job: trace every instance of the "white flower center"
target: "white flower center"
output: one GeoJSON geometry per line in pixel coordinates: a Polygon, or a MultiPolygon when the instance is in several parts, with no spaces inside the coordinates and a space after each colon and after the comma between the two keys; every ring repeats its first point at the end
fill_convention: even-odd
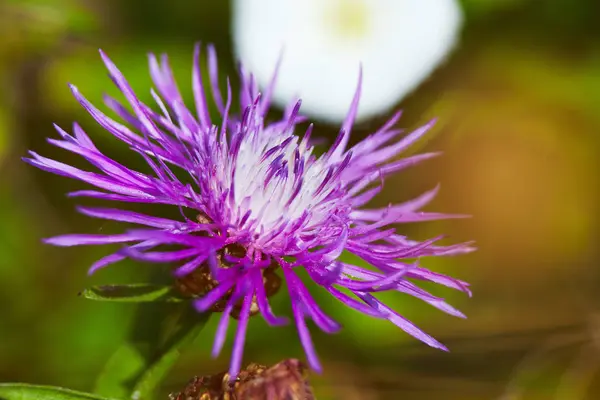
{"type": "Polygon", "coordinates": [[[303,226],[308,229],[328,217],[331,204],[324,200],[330,192],[337,187],[333,182],[322,185],[328,171],[328,162],[322,157],[318,159],[312,155],[313,148],[292,133],[284,133],[277,131],[256,130],[243,138],[236,162],[229,166],[235,171],[225,172],[229,177],[223,177],[226,182],[232,174],[235,192],[234,209],[238,210],[234,218],[240,221],[249,210],[252,215],[237,229],[247,229],[251,227],[258,236],[267,235],[283,223],[291,224],[298,221],[307,210],[310,214],[303,226]]]}

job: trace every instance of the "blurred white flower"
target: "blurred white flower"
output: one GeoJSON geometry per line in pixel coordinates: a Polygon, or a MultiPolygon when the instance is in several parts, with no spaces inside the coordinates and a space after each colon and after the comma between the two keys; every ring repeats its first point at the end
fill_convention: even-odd
{"type": "Polygon", "coordinates": [[[360,63],[363,67],[363,89],[358,118],[364,118],[386,111],[423,81],[446,56],[455,43],[462,19],[461,10],[456,0],[235,0],[233,7],[233,32],[237,56],[247,70],[253,73],[260,86],[264,88],[271,78],[275,64],[284,51],[274,95],[277,104],[287,104],[291,98],[302,97],[302,112],[333,122],[342,120],[346,114],[356,87],[360,63]]]}

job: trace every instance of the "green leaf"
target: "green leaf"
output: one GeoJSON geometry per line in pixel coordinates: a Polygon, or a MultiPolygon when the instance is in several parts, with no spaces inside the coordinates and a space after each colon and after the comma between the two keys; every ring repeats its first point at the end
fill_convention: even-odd
{"type": "Polygon", "coordinates": [[[68,389],[58,387],[35,385],[16,383],[7,383],[3,384],[0,384],[0,400],[110,400],[109,398],[103,397],[88,393],[80,392],[68,389]]]}
{"type": "Polygon", "coordinates": [[[181,302],[185,300],[170,286],[146,284],[130,284],[126,285],[105,285],[92,287],[84,290],[79,295],[88,299],[100,301],[122,302],[135,303],[158,302],[181,302]]]}

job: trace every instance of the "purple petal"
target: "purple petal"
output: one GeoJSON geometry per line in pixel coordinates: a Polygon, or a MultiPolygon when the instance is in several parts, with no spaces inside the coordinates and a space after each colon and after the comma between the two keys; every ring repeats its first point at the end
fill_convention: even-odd
{"type": "Polygon", "coordinates": [[[403,111],[398,111],[376,132],[355,145],[352,149],[357,156],[357,160],[362,154],[370,154],[371,152],[403,132],[403,130],[389,130],[400,120],[403,111]]]}
{"type": "Polygon", "coordinates": [[[206,128],[210,127],[211,121],[209,113],[202,80],[202,75],[200,65],[200,57],[201,47],[200,43],[196,43],[194,47],[194,52],[193,75],[192,79],[193,85],[193,90],[198,118],[202,126],[206,128]]]}
{"type": "Polygon", "coordinates": [[[234,286],[236,282],[235,279],[231,279],[227,281],[222,281],[219,285],[210,291],[203,297],[194,301],[194,305],[199,312],[205,312],[211,308],[216,302],[226,295],[229,290],[234,286]]]}
{"type": "Polygon", "coordinates": [[[154,138],[161,138],[163,136],[154,123],[148,116],[142,106],[138,98],[129,84],[121,72],[102,50],[99,50],[101,57],[110,73],[112,79],[128,101],[139,119],[147,134],[154,138]]]}
{"type": "Polygon", "coordinates": [[[302,303],[306,314],[308,314],[318,327],[325,332],[330,334],[338,332],[341,328],[341,325],[325,314],[320,308],[304,286],[299,278],[290,270],[286,275],[288,286],[291,286],[298,296],[298,300],[302,303]]]}
{"type": "Polygon", "coordinates": [[[334,161],[338,160],[344,153],[348,143],[353,125],[357,115],[361,92],[362,86],[362,65],[359,70],[358,84],[347,115],[342,125],[336,142],[329,151],[331,155],[331,160],[334,161]]]}
{"type": "Polygon", "coordinates": [[[121,253],[133,259],[146,262],[159,263],[165,263],[179,261],[193,257],[198,255],[203,250],[196,248],[167,252],[145,252],[129,247],[121,250],[121,253]]]}
{"type": "Polygon", "coordinates": [[[331,294],[345,305],[358,311],[364,314],[377,318],[384,318],[388,315],[380,311],[362,303],[335,288],[330,286],[326,288],[331,294]]]}
{"type": "Polygon", "coordinates": [[[427,133],[435,123],[435,119],[412,132],[397,143],[370,154],[369,153],[369,158],[372,162],[379,163],[384,162],[406,150],[427,133]]]}
{"type": "Polygon", "coordinates": [[[233,308],[234,303],[230,299],[227,304],[220,318],[215,337],[211,354],[213,358],[217,358],[221,351],[227,336],[227,332],[231,313],[233,308]]]}
{"type": "Polygon", "coordinates": [[[221,92],[219,88],[217,59],[216,52],[214,46],[210,45],[207,47],[208,55],[208,65],[211,90],[213,95],[214,102],[221,114],[224,112],[224,107],[221,92]]]}
{"type": "Polygon", "coordinates": [[[27,162],[43,170],[64,176],[80,180],[103,189],[115,192],[116,193],[133,197],[147,198],[148,199],[155,197],[137,188],[131,186],[118,183],[112,179],[104,176],[75,168],[63,163],[58,162],[41,156],[36,153],[32,152],[34,159],[23,159],[27,162]]]}
{"type": "Polygon", "coordinates": [[[380,168],[381,174],[384,176],[397,172],[403,169],[417,165],[423,161],[431,159],[440,156],[442,152],[431,152],[429,153],[425,153],[405,158],[395,162],[385,165],[380,168]]]}
{"type": "MultiPolygon", "coordinates": [[[[117,252],[102,258],[94,263],[88,270],[88,275],[92,275],[94,273],[98,270],[107,266],[125,259],[127,257],[120,252],[117,252]]],[[[154,247],[160,243],[153,241],[150,240],[130,246],[133,248],[144,250],[154,247]]]]}
{"type": "Polygon", "coordinates": [[[252,277],[256,292],[256,298],[259,309],[264,320],[271,326],[281,326],[286,325],[290,322],[286,317],[278,317],[273,314],[268,300],[264,286],[262,275],[259,270],[256,270],[252,277]]]}
{"type": "Polygon", "coordinates": [[[283,58],[283,51],[278,58],[273,72],[270,80],[264,92],[260,106],[260,111],[259,109],[260,114],[264,115],[268,112],[269,108],[271,102],[275,87],[277,81],[278,73],[280,69],[283,58]]]}
{"type": "Polygon", "coordinates": [[[388,314],[387,319],[396,325],[410,335],[432,347],[447,351],[449,350],[442,344],[431,336],[424,332],[415,325],[382,303],[370,294],[364,294],[359,292],[355,295],[374,308],[388,314]]]}
{"type": "Polygon", "coordinates": [[[92,217],[117,221],[133,223],[164,229],[174,229],[182,225],[181,223],[173,220],[145,215],[130,211],[116,209],[83,207],[81,206],[76,209],[83,214],[92,217]]]}
{"type": "Polygon", "coordinates": [[[101,199],[105,200],[126,202],[145,203],[164,203],[171,204],[170,202],[158,200],[159,199],[149,198],[141,199],[139,198],[121,195],[117,194],[107,193],[91,190],[81,190],[77,191],[71,192],[66,195],[69,197],[87,197],[101,199]]]}
{"type": "Polygon", "coordinates": [[[70,234],[44,239],[45,243],[57,246],[66,247],[84,245],[95,245],[119,243],[125,243],[141,239],[135,234],[124,233],[126,234],[105,235],[87,234],[70,234]]]}
{"type": "Polygon", "coordinates": [[[253,296],[253,291],[250,291],[245,295],[241,310],[234,342],[231,362],[229,370],[230,378],[235,379],[240,371],[247,328],[253,296]]]}
{"type": "Polygon", "coordinates": [[[423,268],[418,268],[408,273],[406,277],[410,278],[433,282],[447,287],[462,291],[466,293],[471,297],[471,292],[469,288],[468,289],[469,283],[461,281],[457,279],[451,278],[442,274],[436,273],[423,268]]]}
{"type": "Polygon", "coordinates": [[[173,273],[176,277],[180,278],[185,276],[189,274],[195,270],[199,266],[207,260],[208,254],[206,253],[200,255],[192,260],[186,263],[175,269],[173,273]]]}
{"type": "MultiPolygon", "coordinates": [[[[301,309],[301,305],[295,291],[288,284],[288,289],[292,302],[292,311],[299,335],[302,344],[310,366],[315,372],[320,373],[322,372],[322,368],[312,342],[312,340],[304,319],[304,315],[301,309]]],[[[287,268],[283,268],[284,274],[286,273],[287,268]]]]}
{"type": "Polygon", "coordinates": [[[354,211],[350,214],[354,219],[365,221],[377,221],[387,217],[387,215],[394,215],[393,222],[396,223],[410,223],[450,219],[469,218],[469,215],[422,212],[405,213],[394,208],[392,207],[387,209],[373,210],[362,210],[354,211]]]}

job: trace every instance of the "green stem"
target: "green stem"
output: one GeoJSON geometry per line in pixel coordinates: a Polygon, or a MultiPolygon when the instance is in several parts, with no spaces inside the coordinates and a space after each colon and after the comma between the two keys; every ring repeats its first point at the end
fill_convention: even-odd
{"type": "Polygon", "coordinates": [[[181,323],[178,328],[158,352],[156,357],[137,380],[131,395],[131,400],[144,400],[151,399],[155,393],[159,385],[179,358],[181,349],[192,342],[198,335],[203,328],[210,317],[210,313],[199,314],[189,306],[180,319],[181,323]]]}
{"type": "Polygon", "coordinates": [[[97,379],[94,392],[101,395],[119,398],[129,398],[139,400],[149,400],[153,398],[160,383],[179,358],[180,350],[194,339],[202,329],[210,317],[210,313],[200,314],[187,302],[181,303],[139,303],[131,331],[124,344],[120,346],[107,363],[102,373],[97,379]]]}

